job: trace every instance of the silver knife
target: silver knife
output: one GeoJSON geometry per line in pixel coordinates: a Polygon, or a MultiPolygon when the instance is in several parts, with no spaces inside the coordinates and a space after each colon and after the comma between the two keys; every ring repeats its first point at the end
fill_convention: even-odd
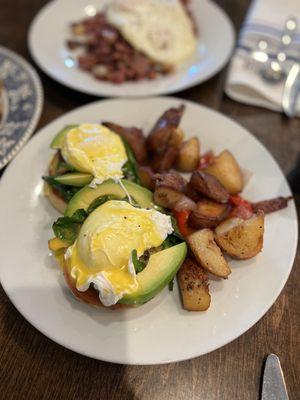
{"type": "Polygon", "coordinates": [[[266,360],[264,371],[263,379],[261,400],[289,400],[284,378],[279,359],[275,354],[270,354],[266,360]]]}

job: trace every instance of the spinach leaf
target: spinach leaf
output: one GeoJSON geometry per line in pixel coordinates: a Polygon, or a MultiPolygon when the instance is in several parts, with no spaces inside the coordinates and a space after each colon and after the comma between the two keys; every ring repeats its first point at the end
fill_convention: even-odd
{"type": "Polygon", "coordinates": [[[137,163],[133,152],[130,146],[127,141],[123,138],[122,139],[126,151],[127,157],[127,161],[123,167],[122,169],[124,174],[127,179],[132,181],[138,184],[141,184],[138,174],[137,169],[137,163]]]}
{"type": "Polygon", "coordinates": [[[80,187],[76,187],[72,186],[64,185],[56,181],[55,181],[54,177],[48,176],[44,176],[42,177],[45,182],[46,182],[59,192],[59,193],[66,202],[69,202],[76,192],[81,189],[80,187]]]}
{"type": "Polygon", "coordinates": [[[172,234],[170,236],[169,234],[162,244],[164,250],[178,244],[181,243],[181,239],[179,239],[176,235],[172,234]]]}
{"type": "Polygon", "coordinates": [[[146,263],[138,259],[137,254],[137,252],[135,248],[133,251],[132,249],[131,255],[132,261],[135,268],[136,273],[142,272],[145,267],[146,267],[146,263]]]}
{"type": "Polygon", "coordinates": [[[58,218],[56,222],[52,226],[55,236],[71,245],[75,242],[79,232],[82,224],[86,218],[87,214],[85,210],[79,209],[70,217],[62,217],[58,218]]]}

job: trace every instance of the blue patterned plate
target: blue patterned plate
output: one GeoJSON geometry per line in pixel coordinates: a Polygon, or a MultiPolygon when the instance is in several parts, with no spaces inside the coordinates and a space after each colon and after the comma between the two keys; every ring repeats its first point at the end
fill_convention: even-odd
{"type": "Polygon", "coordinates": [[[31,136],[39,120],[43,104],[43,92],[40,80],[34,69],[22,58],[11,51],[4,47],[0,46],[0,170],[12,159],[31,136]]]}

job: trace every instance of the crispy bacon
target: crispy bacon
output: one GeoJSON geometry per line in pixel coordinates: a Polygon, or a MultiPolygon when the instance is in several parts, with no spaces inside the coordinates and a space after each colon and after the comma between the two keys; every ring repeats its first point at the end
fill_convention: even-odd
{"type": "Polygon", "coordinates": [[[287,207],[288,205],[288,201],[292,199],[293,197],[291,196],[289,197],[279,197],[254,203],[252,203],[252,208],[254,213],[256,213],[259,211],[263,211],[265,215],[282,209],[287,207]]]}

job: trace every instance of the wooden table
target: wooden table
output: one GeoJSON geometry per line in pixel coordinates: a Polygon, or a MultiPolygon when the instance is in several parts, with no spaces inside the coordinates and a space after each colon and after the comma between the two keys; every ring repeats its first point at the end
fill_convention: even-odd
{"type": "MultiPolygon", "coordinates": [[[[299,294],[300,253],[298,250],[297,258],[291,275],[283,291],[271,309],[257,324],[241,337],[224,347],[211,353],[189,361],[159,366],[134,366],[116,365],[93,360],[74,353],[57,345],[37,331],[18,313],[0,287],[0,399],[37,399],[128,400],[161,400],[165,399],[188,400],[196,399],[207,400],[251,400],[259,398],[262,367],[265,356],[272,352],[278,354],[282,363],[291,400],[298,400],[300,391],[300,378],[299,313],[300,307],[299,294]]],[[[300,119],[288,120],[281,115],[267,110],[241,105],[230,100],[223,95],[223,88],[226,72],[224,70],[215,77],[202,85],[178,94],[178,96],[206,105],[228,115],[253,133],[271,152],[287,176],[295,194],[299,196],[300,190],[300,119]]],[[[0,15],[0,43],[19,53],[32,62],[28,53],[26,42],[28,28],[34,16],[46,1],[42,0],[2,0],[0,15]]],[[[42,127],[67,111],[94,100],[93,97],[74,92],[55,82],[40,72],[45,90],[45,102],[44,109],[38,128],[42,127]]],[[[219,0],[218,2],[231,17],[238,31],[250,1],[246,0],[219,0]]]]}

